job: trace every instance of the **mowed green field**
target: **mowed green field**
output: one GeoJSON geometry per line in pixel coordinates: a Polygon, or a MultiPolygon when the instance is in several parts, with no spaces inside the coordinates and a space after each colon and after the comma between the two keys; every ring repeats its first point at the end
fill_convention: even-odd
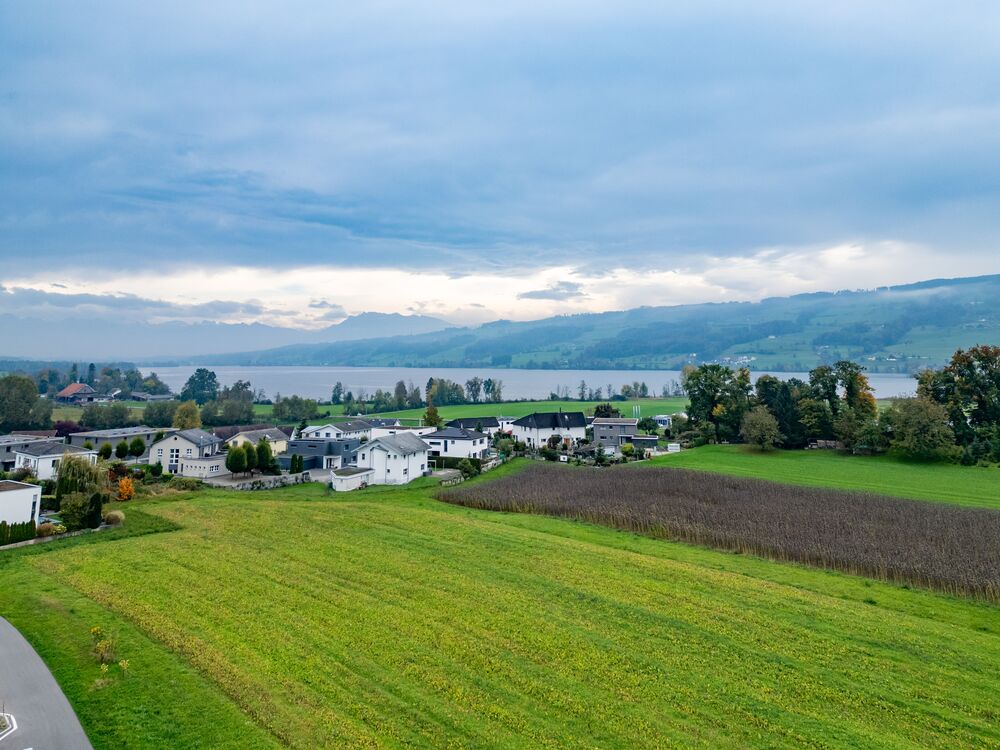
{"type": "MultiPolygon", "coordinates": [[[[521,417],[535,412],[572,411],[592,412],[597,405],[606,401],[546,400],[488,404],[474,404],[438,407],[439,415],[446,420],[468,417],[489,416],[502,416],[521,417]]],[[[626,417],[633,416],[633,406],[639,406],[641,417],[663,414],[671,414],[686,410],[688,403],[687,397],[673,397],[669,398],[654,398],[612,403],[626,417]]],[[[411,409],[380,414],[379,416],[419,419],[423,416],[425,409],[411,409]]]]}
{"type": "Polygon", "coordinates": [[[128,508],[130,530],[163,532],[131,537],[124,531],[0,556],[0,612],[23,630],[53,667],[97,747],[618,747],[1000,747],[1000,609],[990,605],[798,566],[671,543],[557,519],[469,510],[436,502],[429,479],[407,487],[328,496],[320,485],[308,485],[253,495],[206,491],[172,500],[144,501],[128,508]],[[100,672],[88,654],[92,624],[117,633],[131,675],[99,690],[92,686],[100,672]]]}
{"type": "Polygon", "coordinates": [[[762,452],[745,445],[722,446],[712,445],[672,454],[633,466],[673,466],[740,476],[754,477],[784,483],[871,492],[975,507],[1000,508],[1000,469],[992,467],[965,467],[954,464],[904,461],[890,456],[855,456],[835,451],[823,450],[762,452]]]}

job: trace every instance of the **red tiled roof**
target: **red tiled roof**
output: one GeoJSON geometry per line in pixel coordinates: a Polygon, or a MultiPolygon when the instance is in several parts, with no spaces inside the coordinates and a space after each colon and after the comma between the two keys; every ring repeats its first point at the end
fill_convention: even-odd
{"type": "Polygon", "coordinates": [[[57,398],[69,397],[77,394],[81,392],[92,392],[93,390],[90,386],[84,383],[72,383],[57,394],[57,398]]]}

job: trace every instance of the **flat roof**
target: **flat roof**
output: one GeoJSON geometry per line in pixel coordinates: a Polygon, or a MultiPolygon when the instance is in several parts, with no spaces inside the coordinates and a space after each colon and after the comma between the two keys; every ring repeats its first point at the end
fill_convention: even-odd
{"type": "Polygon", "coordinates": [[[32,435],[4,435],[0,436],[0,444],[20,443],[24,443],[53,440],[52,438],[32,435]]]}
{"type": "Polygon", "coordinates": [[[337,476],[350,476],[359,474],[372,472],[374,469],[357,467],[343,467],[345,468],[335,469],[332,473],[337,476]]]}
{"type": "Polygon", "coordinates": [[[42,489],[37,485],[10,480],[0,480],[0,492],[19,490],[22,490],[27,488],[36,489],[42,489]]]}

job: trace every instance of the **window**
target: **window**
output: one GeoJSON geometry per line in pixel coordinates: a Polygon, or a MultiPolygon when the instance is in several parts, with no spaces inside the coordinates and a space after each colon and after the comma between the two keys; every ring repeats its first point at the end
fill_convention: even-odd
{"type": "Polygon", "coordinates": [[[34,522],[36,518],[37,504],[37,500],[33,500],[32,502],[30,520],[34,522]]]}
{"type": "Polygon", "coordinates": [[[163,449],[162,448],[158,448],[157,451],[157,456],[158,458],[162,458],[163,453],[163,449]]]}
{"type": "Polygon", "coordinates": [[[192,450],[191,448],[187,448],[185,451],[185,456],[187,457],[191,457],[192,455],[192,450]]]}

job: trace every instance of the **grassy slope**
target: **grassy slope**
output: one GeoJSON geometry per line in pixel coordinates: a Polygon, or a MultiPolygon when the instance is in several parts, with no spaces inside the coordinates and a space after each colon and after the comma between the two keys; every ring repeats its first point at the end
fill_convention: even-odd
{"type": "Polygon", "coordinates": [[[84,549],[112,550],[121,538],[172,530],[178,527],[160,517],[143,513],[133,507],[128,509],[127,528],[14,551],[0,552],[0,614],[13,623],[38,650],[69,698],[95,748],[151,747],[276,748],[276,741],[249,718],[215,685],[179,656],[169,652],[130,621],[38,570],[37,561],[51,554],[70,555],[84,554],[84,549]],[[91,653],[89,629],[98,625],[117,639],[117,657],[129,660],[129,676],[123,680],[117,667],[112,668],[110,685],[95,687],[101,673],[91,653]]]}
{"type": "Polygon", "coordinates": [[[96,747],[217,746],[221,737],[246,747],[267,746],[267,736],[250,733],[213,686],[222,686],[244,710],[289,745],[552,747],[730,746],[1000,747],[996,699],[1000,666],[1000,612],[994,607],[815,570],[690,547],[554,519],[471,511],[434,502],[426,485],[329,497],[310,485],[250,497],[212,491],[188,500],[146,504],[146,512],[184,527],[180,531],[17,556],[4,573],[15,572],[20,586],[0,590],[0,606],[52,662],[89,730],[108,720],[125,732],[127,715],[140,725],[129,743],[112,733],[95,736],[96,747]],[[86,692],[97,668],[85,658],[86,630],[96,619],[128,634],[134,676],[112,695],[86,692]],[[183,679],[214,709],[205,718],[178,689],[159,702],[174,715],[191,713],[180,740],[153,741],[163,721],[142,698],[150,683],[183,679]],[[32,608],[44,594],[46,624],[30,624],[32,608]],[[192,676],[189,663],[209,679],[192,676]]]}
{"type": "Polygon", "coordinates": [[[762,453],[746,446],[705,446],[633,466],[656,465],[681,467],[734,475],[756,477],[784,483],[876,492],[902,497],[945,502],[975,507],[1000,508],[1000,471],[994,468],[967,467],[951,464],[927,464],[904,461],[887,456],[869,457],[852,456],[832,451],[775,451],[762,453]]]}

